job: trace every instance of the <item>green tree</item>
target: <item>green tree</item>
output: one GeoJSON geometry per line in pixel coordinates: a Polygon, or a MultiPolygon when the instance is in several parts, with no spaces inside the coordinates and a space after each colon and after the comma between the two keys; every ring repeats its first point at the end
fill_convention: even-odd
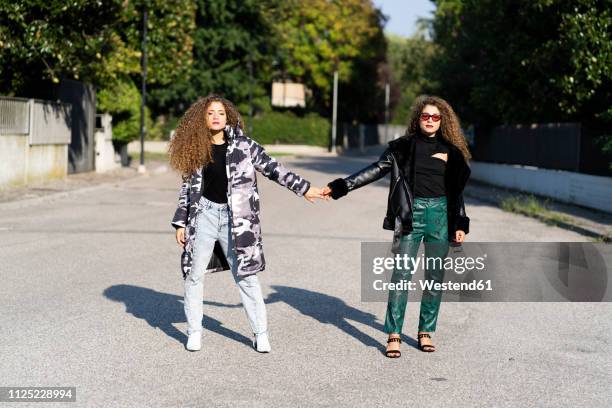
{"type": "Polygon", "coordinates": [[[148,3],[149,11],[149,82],[166,84],[184,75],[192,62],[190,34],[194,27],[194,5],[188,0],[167,2],[162,0],[138,0],[134,1],[112,0],[107,1],[77,0],[68,2],[60,0],[38,0],[18,1],[0,0],[0,91],[7,93],[36,95],[41,86],[56,83],[63,77],[89,82],[97,86],[104,86],[106,82],[127,74],[140,75],[142,11],[144,3],[148,3]]]}
{"type": "Polygon", "coordinates": [[[392,82],[391,91],[392,123],[406,125],[411,106],[418,95],[430,92],[438,87],[431,75],[429,69],[437,50],[437,45],[426,37],[426,25],[422,23],[414,35],[409,38],[392,35],[387,35],[388,47],[387,60],[391,70],[392,82]]]}
{"type": "Polygon", "coordinates": [[[433,25],[434,40],[441,48],[430,68],[439,82],[438,92],[447,97],[468,121],[490,124],[554,121],[607,121],[604,113],[610,110],[611,91],[612,43],[609,39],[612,23],[611,1],[581,0],[574,1],[554,0],[519,1],[511,0],[435,0],[437,8],[433,25]]]}
{"type": "Polygon", "coordinates": [[[34,0],[22,1],[0,0],[0,92],[10,95],[42,97],[47,96],[50,86],[65,77],[93,82],[105,71],[104,57],[112,50],[115,39],[113,35],[113,26],[121,12],[122,0],[111,0],[104,2],[85,0],[76,0],[68,2],[60,0],[34,0]]]}
{"type": "Polygon", "coordinates": [[[382,111],[381,92],[378,70],[385,59],[386,44],[382,30],[384,19],[380,11],[368,0],[348,0],[338,1],[316,0],[305,2],[294,0],[286,0],[275,4],[267,9],[270,20],[275,22],[274,26],[279,40],[275,70],[275,77],[303,82],[313,93],[314,108],[327,112],[330,106],[333,71],[338,70],[341,84],[340,113],[347,120],[355,119],[372,120],[382,111]]]}
{"type": "MultiPolygon", "coordinates": [[[[136,81],[140,75],[140,67],[142,36],[142,26],[143,12],[146,4],[148,12],[147,37],[147,81],[152,85],[167,85],[183,77],[188,73],[193,61],[192,49],[193,45],[192,33],[195,28],[195,3],[191,0],[133,0],[123,2],[123,6],[118,23],[113,27],[125,46],[121,55],[111,54],[109,59],[111,63],[118,58],[125,60],[116,72],[125,73],[121,68],[129,67],[129,72],[136,81]]],[[[117,51],[122,50],[118,46],[117,51]]]]}
{"type": "MultiPolygon", "coordinates": [[[[121,142],[128,143],[133,140],[139,135],[140,123],[140,114],[141,96],[140,91],[136,85],[129,79],[114,81],[112,86],[106,87],[98,92],[97,96],[98,110],[104,112],[110,113],[113,117],[113,139],[121,142]]],[[[149,110],[145,110],[145,123],[147,128],[151,128],[152,121],[149,110]]]]}
{"type": "Polygon", "coordinates": [[[212,93],[221,94],[236,103],[244,114],[248,111],[249,86],[251,87],[255,101],[260,108],[266,107],[269,91],[272,59],[276,45],[271,26],[264,13],[267,1],[245,0],[197,0],[196,27],[193,33],[194,44],[192,56],[194,62],[188,74],[165,86],[157,87],[152,90],[153,104],[156,113],[160,114],[168,112],[180,115],[196,98],[212,93]],[[249,60],[252,65],[253,81],[251,85],[249,71],[249,60]]]}
{"type": "MultiPolygon", "coordinates": [[[[105,59],[107,71],[99,89],[99,109],[113,114],[113,139],[123,142],[129,142],[139,137],[141,94],[140,96],[141,73],[143,12],[146,5],[148,15],[147,22],[147,83],[149,87],[163,87],[183,78],[189,74],[193,60],[192,50],[193,44],[192,32],[195,27],[195,4],[189,0],[181,0],[168,2],[163,0],[135,0],[123,3],[123,7],[117,22],[114,26],[113,38],[115,46],[105,59]]],[[[145,125],[149,135],[158,130],[152,126],[150,110],[145,108],[145,125]]]]}

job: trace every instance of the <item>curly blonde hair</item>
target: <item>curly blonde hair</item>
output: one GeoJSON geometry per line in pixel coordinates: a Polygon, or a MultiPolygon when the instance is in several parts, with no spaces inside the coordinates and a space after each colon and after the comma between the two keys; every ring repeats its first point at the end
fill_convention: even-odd
{"type": "Polygon", "coordinates": [[[242,121],[239,113],[232,103],[226,99],[216,95],[209,95],[194,102],[184,114],[181,119],[175,131],[175,135],[170,142],[168,150],[170,166],[181,174],[184,179],[203,166],[213,161],[211,153],[212,149],[212,132],[208,127],[206,121],[206,113],[210,105],[214,102],[220,102],[224,107],[226,114],[227,125],[234,127],[238,126],[242,129],[242,121]]]}
{"type": "Polygon", "coordinates": [[[436,96],[422,95],[417,97],[413,106],[412,106],[410,119],[407,131],[407,135],[416,135],[420,130],[419,123],[421,113],[426,105],[431,105],[436,106],[439,110],[442,118],[441,119],[440,131],[442,138],[460,150],[466,162],[470,160],[471,156],[457,116],[451,106],[443,99],[436,96]]]}

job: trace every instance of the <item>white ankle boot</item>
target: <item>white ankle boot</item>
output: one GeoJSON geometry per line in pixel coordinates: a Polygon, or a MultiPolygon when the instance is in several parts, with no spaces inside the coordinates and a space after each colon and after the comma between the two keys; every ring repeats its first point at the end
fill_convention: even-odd
{"type": "Polygon", "coordinates": [[[258,352],[263,353],[267,353],[271,351],[271,347],[269,341],[267,332],[263,333],[262,333],[255,336],[255,340],[253,341],[253,345],[258,352]]]}
{"type": "Polygon", "coordinates": [[[201,348],[201,332],[194,332],[189,335],[186,347],[188,351],[199,351],[201,348]]]}

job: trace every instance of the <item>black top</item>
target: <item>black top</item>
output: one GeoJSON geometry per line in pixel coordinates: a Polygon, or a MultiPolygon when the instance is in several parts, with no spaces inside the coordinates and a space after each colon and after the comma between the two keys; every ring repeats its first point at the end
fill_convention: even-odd
{"type": "Polygon", "coordinates": [[[203,188],[202,192],[204,197],[213,202],[222,204],[227,202],[227,185],[226,162],[227,142],[222,143],[224,144],[218,145],[212,144],[212,157],[213,161],[203,168],[203,188]]]}
{"type": "Polygon", "coordinates": [[[416,170],[414,193],[415,197],[439,197],[445,195],[445,172],[447,164],[444,160],[432,156],[437,153],[445,153],[448,161],[449,148],[441,142],[438,135],[431,137],[424,135],[419,132],[416,136],[415,157],[415,172],[416,170]]]}

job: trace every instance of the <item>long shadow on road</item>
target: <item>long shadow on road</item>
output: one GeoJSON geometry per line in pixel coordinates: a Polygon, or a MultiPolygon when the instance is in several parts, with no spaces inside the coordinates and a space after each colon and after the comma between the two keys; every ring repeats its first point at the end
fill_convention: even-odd
{"type": "MultiPolygon", "coordinates": [[[[126,308],[126,312],[132,315],[136,318],[145,320],[151,327],[158,328],[170,337],[183,344],[187,342],[187,336],[175,327],[173,323],[184,323],[185,319],[182,297],[172,294],[163,293],[147,288],[124,284],[111,286],[103,291],[104,296],[112,301],[124,303],[126,308]]],[[[252,341],[247,337],[223,326],[222,322],[205,315],[203,322],[204,329],[213,331],[218,334],[243,344],[250,345],[252,341]]]]}
{"type": "MultiPolygon", "coordinates": [[[[385,347],[380,342],[362,331],[349,322],[356,322],[373,328],[381,332],[381,337],[385,336],[383,326],[374,314],[362,311],[345,303],[342,299],[322,293],[299,288],[276,285],[272,285],[274,292],[268,295],[266,304],[282,302],[290,306],[303,315],[310,317],[323,324],[331,324],[368,347],[374,347],[383,352],[385,347]]],[[[173,324],[185,322],[183,303],[183,298],[177,295],[158,292],[148,288],[122,284],[112,286],[104,290],[103,295],[112,301],[124,303],[127,312],[136,318],[145,320],[151,327],[159,329],[182,344],[186,344],[187,336],[176,328],[173,324]]],[[[248,337],[224,327],[222,322],[205,315],[203,323],[204,330],[210,330],[220,335],[243,344],[250,345],[251,341],[248,337]]],[[[204,301],[204,305],[211,307],[228,308],[240,308],[241,304],[227,304],[210,301],[204,301]]],[[[407,344],[416,345],[416,341],[402,334],[402,340],[407,344]]]]}
{"type": "MultiPolygon", "coordinates": [[[[362,311],[347,304],[342,299],[322,293],[299,288],[276,285],[271,285],[275,291],[267,296],[266,304],[282,302],[292,307],[303,315],[311,317],[321,323],[333,325],[343,332],[359,341],[367,347],[374,347],[383,352],[385,347],[381,342],[364,333],[349,322],[353,321],[371,327],[381,332],[381,338],[386,337],[383,326],[374,314],[362,311]]],[[[402,341],[408,344],[416,345],[416,341],[402,334],[402,341]]]]}
{"type": "Polygon", "coordinates": [[[348,305],[342,299],[321,293],[299,288],[285,286],[273,285],[274,292],[268,295],[266,303],[271,304],[277,302],[282,302],[290,306],[304,315],[312,318],[316,320],[320,323],[331,324],[362,343],[366,346],[371,347],[380,347],[380,342],[365,333],[361,331],[348,321],[352,321],[367,325],[379,330],[383,329],[382,325],[376,321],[376,316],[370,313],[364,312],[348,305]]]}

